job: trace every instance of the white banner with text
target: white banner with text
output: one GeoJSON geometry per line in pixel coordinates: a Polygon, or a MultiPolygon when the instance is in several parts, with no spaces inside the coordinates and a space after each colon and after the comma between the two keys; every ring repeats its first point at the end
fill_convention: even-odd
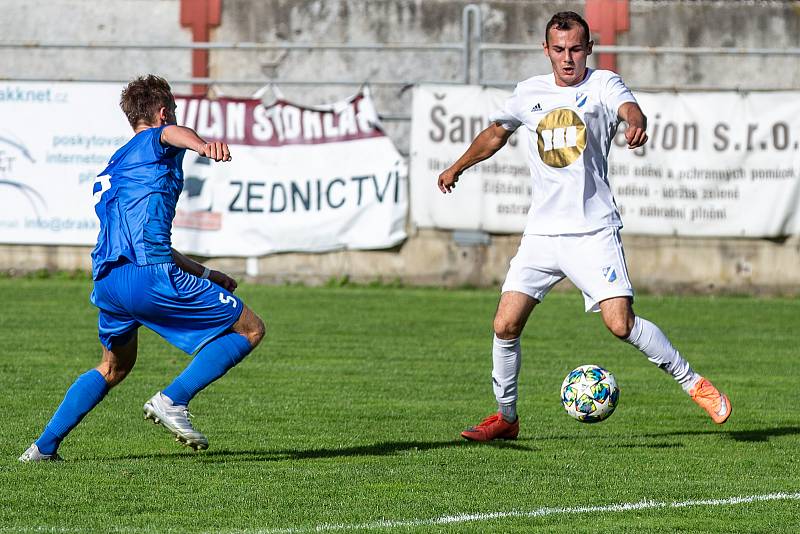
{"type": "Polygon", "coordinates": [[[122,84],[32,83],[0,82],[0,243],[90,245],[96,242],[99,226],[94,210],[92,190],[96,176],[106,165],[110,156],[132,136],[132,131],[118,105],[122,84]]]}
{"type": "MultiPolygon", "coordinates": [[[[623,125],[619,128],[609,155],[609,176],[627,233],[655,235],[777,237],[800,233],[800,92],[739,93],[727,92],[696,93],[637,93],[637,99],[648,118],[649,143],[638,150],[626,149],[623,125]]],[[[523,231],[531,197],[529,171],[525,154],[528,131],[522,128],[512,137],[519,142],[465,172],[454,194],[442,195],[436,187],[437,176],[464,152],[473,138],[487,125],[487,116],[501,105],[510,92],[469,86],[422,86],[415,88],[412,125],[411,176],[412,222],[421,227],[480,230],[502,233],[523,231]]]]}
{"type": "Polygon", "coordinates": [[[188,151],[184,163],[184,186],[173,227],[173,243],[177,249],[202,255],[251,256],[290,251],[318,252],[339,249],[376,249],[392,247],[406,238],[405,224],[408,207],[406,164],[390,139],[383,133],[371,98],[366,92],[332,105],[313,107],[302,107],[280,100],[268,106],[255,99],[222,99],[176,98],[178,122],[194,129],[205,139],[226,141],[231,148],[232,162],[215,163],[188,151]]]}
{"type": "Polygon", "coordinates": [[[530,172],[526,160],[526,146],[520,132],[514,134],[505,147],[491,158],[468,169],[461,177],[453,194],[443,195],[437,187],[437,176],[460,157],[475,136],[488,126],[488,116],[501,106],[510,93],[504,90],[474,86],[433,86],[423,85],[415,87],[413,92],[410,174],[411,219],[416,226],[463,230],[480,230],[499,233],[521,232],[524,227],[531,201],[531,187],[530,172]]]}
{"type": "MultiPolygon", "coordinates": [[[[279,100],[268,106],[256,99],[176,97],[178,122],[195,129],[204,139],[225,141],[231,146],[232,162],[214,163],[188,150],[184,162],[184,186],[173,227],[173,244],[179,251],[209,256],[251,256],[290,251],[316,252],[346,248],[372,249],[393,247],[404,239],[407,208],[407,165],[389,138],[383,133],[369,93],[365,91],[349,99],[327,106],[305,107],[279,100]]],[[[133,135],[117,104],[122,84],[61,84],[0,82],[0,243],[93,245],[99,228],[93,208],[92,187],[96,177],[115,150],[133,135]]]]}

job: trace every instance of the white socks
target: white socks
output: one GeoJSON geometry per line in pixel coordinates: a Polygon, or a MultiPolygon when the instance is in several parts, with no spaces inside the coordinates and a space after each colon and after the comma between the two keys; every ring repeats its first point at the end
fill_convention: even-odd
{"type": "Polygon", "coordinates": [[[653,323],[637,316],[630,334],[626,341],[644,353],[650,361],[669,374],[688,392],[700,378],[691,368],[689,364],[671,344],[663,332],[653,323]]]}
{"type": "Polygon", "coordinates": [[[521,362],[521,353],[520,338],[508,340],[500,339],[495,335],[493,341],[493,369],[492,373],[493,387],[500,411],[504,419],[510,423],[517,419],[516,408],[516,403],[518,396],[518,380],[521,362]]]}
{"type": "MultiPolygon", "coordinates": [[[[688,392],[701,377],[693,371],[689,364],[672,345],[663,332],[652,322],[637,316],[629,337],[625,340],[645,354],[650,361],[669,374],[688,392]]],[[[499,410],[505,420],[512,422],[517,419],[516,406],[518,395],[518,380],[521,364],[521,353],[520,338],[507,340],[498,338],[495,334],[493,341],[493,368],[492,372],[493,388],[497,401],[499,410]]]]}

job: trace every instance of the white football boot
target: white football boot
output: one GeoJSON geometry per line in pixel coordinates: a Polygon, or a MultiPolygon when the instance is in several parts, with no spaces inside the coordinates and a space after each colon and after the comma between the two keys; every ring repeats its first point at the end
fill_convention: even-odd
{"type": "Polygon", "coordinates": [[[37,462],[60,461],[64,460],[56,453],[50,454],[51,455],[42,454],[34,442],[18,459],[21,462],[37,462]]]}
{"type": "Polygon", "coordinates": [[[145,419],[150,419],[156,424],[160,424],[175,436],[177,441],[196,450],[203,450],[208,448],[208,440],[203,434],[194,429],[189,419],[190,414],[186,405],[174,405],[171,400],[160,392],[158,392],[145,403],[143,408],[145,419]]]}

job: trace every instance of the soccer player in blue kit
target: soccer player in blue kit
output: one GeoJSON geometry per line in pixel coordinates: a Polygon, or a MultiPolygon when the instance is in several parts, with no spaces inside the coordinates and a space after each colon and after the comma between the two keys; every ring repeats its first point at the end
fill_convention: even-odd
{"type": "Polygon", "coordinates": [[[238,284],[225,273],[208,269],[171,248],[171,226],[183,182],[182,159],[187,148],[218,162],[231,161],[228,145],[221,142],[205,142],[193,130],[176,125],[174,98],[169,84],[162,78],[149,74],[131,81],[122,92],[120,105],[135,133],[134,137],[115,153],[95,184],[94,199],[100,226],[97,244],[92,253],[94,287],[90,301],[99,308],[98,327],[102,350],[101,364],[77,378],[40,436],[18,459],[23,462],[60,460],[57,450],[64,437],[133,369],[137,356],[138,327],[145,325],[188,354],[196,354],[188,366],[174,381],[143,404],[145,418],[162,425],[180,442],[196,450],[207,449],[209,440],[189,422],[188,403],[196,394],[236,365],[260,343],[266,331],[262,320],[232,293],[238,284]]]}

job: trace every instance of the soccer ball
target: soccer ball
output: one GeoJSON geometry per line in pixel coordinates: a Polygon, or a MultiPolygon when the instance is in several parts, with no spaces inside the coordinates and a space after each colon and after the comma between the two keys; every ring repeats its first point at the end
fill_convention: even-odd
{"type": "Polygon", "coordinates": [[[562,404],[569,415],[581,422],[591,423],[603,421],[613,413],[618,403],[619,389],[613,375],[603,368],[595,365],[582,365],[569,373],[563,381],[561,389],[561,398],[562,404]]]}

